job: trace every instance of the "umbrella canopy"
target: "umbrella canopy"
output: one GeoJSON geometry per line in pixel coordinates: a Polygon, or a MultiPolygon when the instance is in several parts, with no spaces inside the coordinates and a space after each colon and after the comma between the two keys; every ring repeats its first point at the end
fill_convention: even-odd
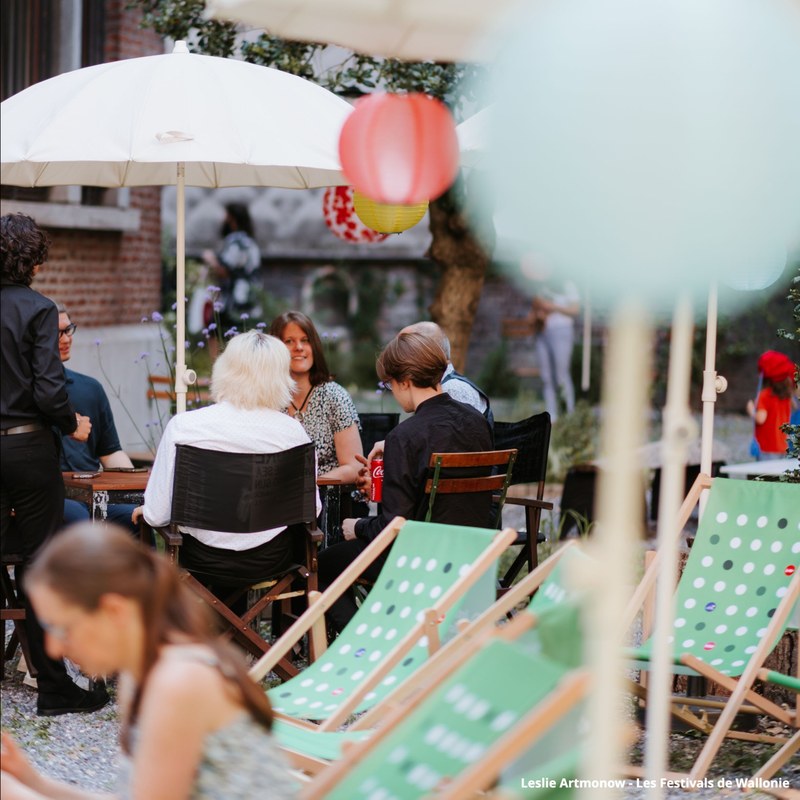
{"type": "MultiPolygon", "coordinates": [[[[35,84],[0,104],[0,181],[19,186],[85,185],[111,187],[177,184],[177,297],[185,295],[184,210],[184,185],[219,187],[245,185],[306,188],[345,184],[338,160],[338,135],[352,107],[345,101],[316,84],[277,70],[234,60],[190,54],[184,42],[177,42],[172,54],[131,59],[84,68],[35,84]]],[[[185,409],[186,382],[193,383],[193,374],[187,374],[183,347],[177,346],[176,381],[179,411],[185,409]]],[[[185,340],[185,307],[177,303],[177,343],[185,340]]]]}
{"type": "Polygon", "coordinates": [[[507,8],[513,5],[512,0],[495,0],[491,4],[481,0],[389,0],[367,3],[362,0],[339,0],[333,3],[328,0],[208,0],[207,9],[215,17],[244,22],[267,29],[270,33],[287,39],[337,44],[357,52],[411,60],[464,61],[486,60],[493,51],[492,39],[486,32],[507,8]]]}
{"type": "Polygon", "coordinates": [[[184,43],[178,42],[172,54],[130,59],[79,69],[34,85],[2,102],[1,182],[21,186],[88,185],[108,187],[175,184],[175,163],[184,161],[188,185],[211,187],[257,185],[290,188],[307,188],[343,184],[337,149],[340,129],[352,108],[347,102],[310,81],[276,70],[235,60],[190,54],[184,43]]]}

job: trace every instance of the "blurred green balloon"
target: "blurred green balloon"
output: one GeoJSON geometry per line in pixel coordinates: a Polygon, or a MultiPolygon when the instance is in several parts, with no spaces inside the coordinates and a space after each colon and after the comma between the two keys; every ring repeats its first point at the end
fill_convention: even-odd
{"type": "Polygon", "coordinates": [[[752,272],[773,274],[800,231],[800,3],[780,0],[541,0],[508,26],[512,32],[494,68],[489,133],[487,211],[505,219],[514,240],[551,263],[553,270],[592,288],[593,302],[609,306],[624,293],[634,293],[655,308],[670,307],[681,290],[705,297],[711,281],[730,279],[741,286],[764,283],[752,272]]]}

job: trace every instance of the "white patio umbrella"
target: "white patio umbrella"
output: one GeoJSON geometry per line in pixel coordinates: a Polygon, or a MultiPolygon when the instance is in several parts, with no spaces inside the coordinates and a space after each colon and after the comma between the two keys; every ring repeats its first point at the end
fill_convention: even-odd
{"type": "MultiPolygon", "coordinates": [[[[0,180],[5,184],[33,187],[64,185],[85,185],[109,187],[177,184],[177,298],[185,296],[185,184],[204,187],[265,186],[300,189],[344,184],[338,157],[339,132],[352,107],[345,101],[314,83],[280,71],[235,60],[190,54],[184,42],[177,42],[172,54],[130,59],[84,68],[35,84],[0,104],[0,180]]],[[[177,408],[185,411],[187,386],[196,378],[185,366],[185,305],[177,302],[176,380],[177,408]]]]}
{"type": "Polygon", "coordinates": [[[250,24],[287,39],[337,44],[357,52],[411,60],[464,61],[486,60],[493,52],[492,23],[514,4],[513,0],[433,0],[381,0],[366,3],[360,0],[207,0],[207,10],[212,16],[250,24]]]}

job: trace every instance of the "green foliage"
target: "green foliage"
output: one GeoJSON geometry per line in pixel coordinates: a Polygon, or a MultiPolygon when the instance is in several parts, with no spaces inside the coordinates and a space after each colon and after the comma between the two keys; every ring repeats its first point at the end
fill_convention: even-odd
{"type": "Polygon", "coordinates": [[[143,11],[142,27],[153,29],[162,36],[186,40],[192,49],[210,55],[229,57],[239,54],[248,62],[276,68],[319,83],[329,90],[348,95],[362,95],[379,87],[389,92],[424,92],[440,99],[456,111],[464,102],[474,100],[473,88],[483,69],[475,65],[429,62],[408,62],[354,53],[341,62],[319,72],[313,58],[326,44],[287,41],[265,33],[253,41],[236,43],[236,24],[205,18],[205,0],[130,0],[128,7],[143,11]]]}
{"type": "Polygon", "coordinates": [[[568,469],[573,465],[589,462],[595,458],[597,450],[597,423],[591,406],[586,401],[579,401],[572,413],[558,418],[552,428],[547,469],[548,481],[563,482],[568,469]]]}
{"type": "Polygon", "coordinates": [[[176,40],[186,40],[190,48],[211,56],[227,57],[233,54],[236,43],[236,24],[204,18],[205,0],[131,0],[126,6],[130,9],[140,9],[143,14],[141,27],[154,29],[159,35],[176,40]]]}
{"type": "Polygon", "coordinates": [[[519,377],[508,367],[508,341],[504,337],[498,346],[490,352],[476,381],[490,397],[512,397],[516,395],[520,387],[519,377]]]}

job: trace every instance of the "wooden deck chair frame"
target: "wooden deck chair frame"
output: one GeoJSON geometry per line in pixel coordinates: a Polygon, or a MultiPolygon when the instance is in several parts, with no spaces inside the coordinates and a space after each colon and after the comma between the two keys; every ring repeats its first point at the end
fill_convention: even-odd
{"type": "MultiPolygon", "coordinates": [[[[757,678],[761,681],[781,685],[791,689],[797,693],[793,723],[795,732],[783,745],[754,775],[754,779],[770,780],[787,763],[789,759],[800,750],[800,664],[797,676],[793,678],[781,674],[771,670],[759,669],[757,678]]],[[[783,792],[775,792],[776,796],[782,796],[783,792]]],[[[772,793],[770,789],[765,790],[772,793]]]]}
{"type": "MultiPolygon", "coordinates": [[[[427,637],[429,655],[434,654],[440,647],[438,626],[444,616],[458,600],[494,563],[515,537],[515,532],[509,528],[497,533],[491,543],[473,564],[471,569],[454,585],[433,602],[421,621],[392,648],[371,675],[360,683],[355,691],[336,711],[319,723],[295,719],[289,720],[292,724],[312,730],[336,731],[360,705],[368,693],[378,686],[421,639],[427,637]]],[[[310,637],[311,645],[318,659],[327,647],[324,615],[331,605],[349,589],[361,573],[392,545],[407,520],[397,516],[324,592],[311,594],[309,608],[250,670],[250,677],[258,681],[270,672],[307,633],[310,637]]],[[[277,719],[283,716],[276,712],[277,719]]]]}
{"type": "MultiPolygon", "coordinates": [[[[692,780],[699,780],[705,776],[725,737],[754,741],[783,743],[786,739],[732,730],[731,726],[737,714],[744,710],[768,715],[787,725],[792,725],[792,714],[753,691],[753,684],[764,661],[772,650],[780,632],[784,629],[794,606],[800,596],[800,569],[793,576],[786,593],[781,599],[761,640],[738,679],[727,677],[706,663],[688,654],[680,655],[680,662],[704,677],[717,683],[732,693],[725,703],[692,699],[692,704],[721,708],[721,713],[715,725],[688,710],[685,698],[673,698],[671,713],[692,728],[709,735],[688,776],[692,780]]],[[[648,633],[648,606],[658,573],[662,553],[657,553],[650,563],[629,604],[625,622],[629,629],[639,609],[645,611],[643,637],[648,633]]],[[[712,487],[715,480],[704,474],[700,474],[687,495],[679,512],[676,536],[681,533],[703,491],[712,487]]],[[[642,700],[646,699],[645,684],[632,682],[628,683],[632,692],[642,700]]],[[[641,769],[628,766],[625,771],[632,775],[642,775],[641,769]]],[[[670,777],[687,777],[681,773],[670,773],[670,777]]]]}
{"type": "MultiPolygon", "coordinates": [[[[576,541],[569,541],[504,594],[484,612],[473,620],[461,625],[458,635],[443,645],[411,676],[386,698],[358,717],[346,730],[354,733],[370,731],[388,724],[391,717],[405,708],[410,700],[437,685],[457,666],[463,662],[465,655],[475,651],[495,633],[496,623],[506,620],[518,606],[526,603],[548,578],[565,556],[578,547],[576,541]]],[[[294,767],[310,774],[315,774],[329,765],[330,761],[307,754],[298,749],[286,748],[279,734],[276,739],[294,767]]],[[[535,624],[535,616],[528,613],[524,627],[510,629],[517,634],[535,624]]],[[[288,725],[296,724],[289,720],[288,725]]]]}
{"type": "MultiPolygon", "coordinates": [[[[290,459],[295,466],[302,460],[304,470],[309,476],[302,490],[304,496],[296,501],[303,504],[303,510],[293,509],[295,516],[286,522],[293,522],[304,519],[306,534],[302,543],[303,561],[281,575],[252,583],[247,587],[222,598],[214,594],[187,570],[181,570],[181,580],[227,624],[223,635],[229,636],[254,657],[260,657],[270,650],[270,644],[255,632],[251,625],[268,605],[281,603],[281,611],[287,613],[292,598],[316,592],[317,584],[317,543],[322,536],[316,529],[314,496],[311,492],[310,481],[316,494],[314,444],[307,444],[283,452],[268,454],[218,452],[186,445],[179,445],[176,460],[176,475],[181,458],[185,458],[189,469],[196,468],[197,459],[210,458],[239,457],[274,459],[278,465],[283,458],[290,459]],[[248,591],[260,591],[260,596],[241,617],[231,610],[230,605],[248,591]],[[300,583],[304,584],[303,588],[297,588],[300,583]]],[[[192,527],[205,527],[190,522],[188,517],[175,518],[177,494],[173,491],[173,519],[169,526],[152,528],[163,541],[168,558],[177,566],[184,535],[179,530],[179,524],[188,524],[192,527]]],[[[286,679],[299,673],[287,657],[282,657],[275,666],[276,672],[286,679]]],[[[274,523],[264,528],[276,527],[274,523]]]]}
{"type": "MultiPolygon", "coordinates": [[[[524,753],[562,717],[586,696],[591,681],[588,669],[565,669],[565,674],[552,693],[528,711],[521,720],[497,739],[483,756],[436,791],[436,797],[457,800],[474,797],[476,793],[491,786],[498,779],[503,768],[524,753]]],[[[341,760],[331,764],[300,792],[302,800],[322,800],[355,764],[368,757],[371,751],[391,735],[395,727],[418,709],[439,689],[443,682],[452,676],[490,641],[495,638],[506,641],[513,641],[536,624],[535,614],[520,615],[501,630],[483,628],[478,636],[472,639],[469,647],[462,647],[447,660],[440,659],[426,686],[393,709],[382,724],[369,739],[348,746],[341,760]]]]}
{"type": "Polygon", "coordinates": [[[488,492],[499,492],[497,526],[501,524],[500,512],[505,501],[517,452],[516,449],[450,453],[432,453],[429,462],[429,468],[433,470],[433,476],[426,481],[425,492],[430,496],[425,521],[431,522],[435,500],[438,494],[458,494],[488,492]],[[442,474],[442,470],[480,468],[500,468],[504,468],[504,472],[477,477],[447,477],[442,474]]]}

